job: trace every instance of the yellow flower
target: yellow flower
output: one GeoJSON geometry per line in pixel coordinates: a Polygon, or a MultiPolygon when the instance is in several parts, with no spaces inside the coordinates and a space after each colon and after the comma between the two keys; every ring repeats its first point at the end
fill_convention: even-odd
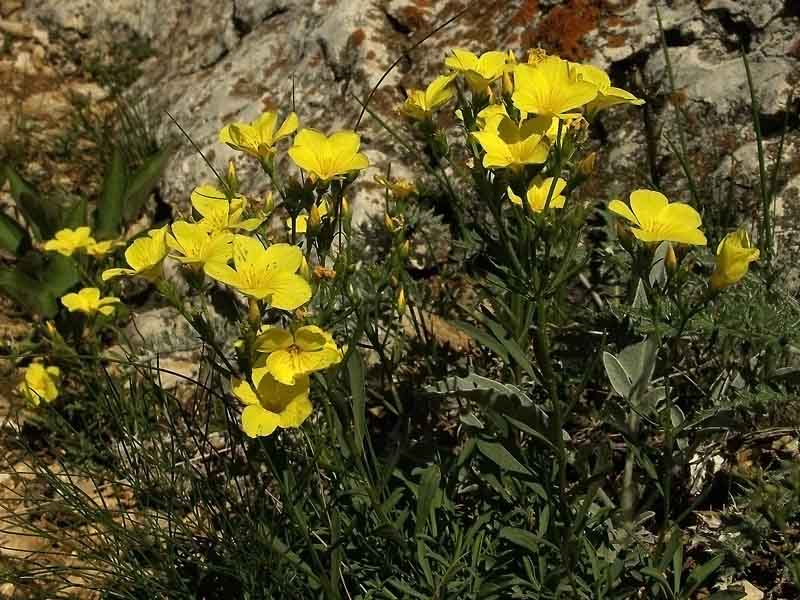
{"type": "Polygon", "coordinates": [[[124,244],[125,243],[117,240],[106,240],[104,241],[95,242],[86,247],[87,254],[96,258],[102,257],[110,252],[114,249],[124,244]]]}
{"type": "Polygon", "coordinates": [[[634,236],[643,241],[648,242],[668,241],[693,245],[707,245],[706,237],[699,229],[702,223],[699,213],[689,205],[680,202],[670,203],[664,195],[656,191],[640,189],[630,194],[630,208],[620,200],[612,200],[608,207],[610,211],[633,223],[636,227],[631,229],[634,236]]]}
{"type": "Polygon", "coordinates": [[[476,116],[476,123],[479,128],[484,129],[488,123],[494,120],[501,116],[509,116],[504,104],[500,103],[501,104],[490,104],[479,112],[476,116]]]}
{"type": "MultiPolygon", "coordinates": [[[[553,183],[552,176],[543,180],[537,177],[530,185],[527,191],[526,196],[527,203],[530,209],[534,212],[540,212],[544,210],[550,188],[553,183]]],[[[566,187],[567,183],[564,179],[558,178],[547,208],[563,208],[566,198],[561,193],[566,187]]],[[[522,206],[522,199],[514,193],[510,186],[507,191],[511,203],[522,206]]]]}
{"type": "Polygon", "coordinates": [[[25,371],[23,379],[17,387],[18,391],[34,406],[39,406],[41,399],[49,403],[53,402],[59,395],[58,382],[60,375],[60,368],[53,366],[45,366],[37,361],[29,365],[25,371]]]}
{"type": "Polygon", "coordinates": [[[445,104],[454,97],[455,92],[451,84],[456,75],[448,75],[446,76],[439,76],[430,83],[425,90],[411,89],[407,91],[407,97],[403,104],[399,106],[397,110],[402,114],[412,119],[419,120],[429,119],[433,111],[445,104]]]}
{"type": "Polygon", "coordinates": [[[102,280],[106,281],[112,278],[124,275],[139,275],[153,282],[160,277],[162,263],[167,254],[168,249],[166,243],[166,226],[160,228],[149,231],[147,236],[136,239],[125,251],[125,258],[130,268],[114,268],[105,270],[102,274],[102,280]]]}
{"type": "Polygon", "coordinates": [[[577,72],[579,78],[590,83],[596,87],[597,91],[597,97],[586,105],[587,111],[590,115],[600,110],[619,104],[627,104],[640,105],[644,104],[644,100],[640,99],[623,89],[612,86],[608,74],[604,71],[594,66],[590,65],[571,63],[571,65],[577,72]]]}
{"type": "Polygon", "coordinates": [[[171,225],[172,234],[167,234],[166,239],[167,246],[181,255],[172,257],[182,263],[202,267],[207,264],[217,262],[225,265],[232,257],[232,244],[233,234],[216,230],[211,230],[202,223],[189,223],[185,221],[176,221],[171,225]]]}
{"type": "Polygon", "coordinates": [[[191,195],[191,203],[195,210],[203,217],[199,222],[212,231],[235,230],[253,231],[259,227],[264,220],[260,218],[243,219],[242,215],[247,207],[247,199],[240,195],[235,196],[232,200],[228,199],[223,191],[210,184],[202,184],[194,189],[191,195]]]}
{"type": "Polygon", "coordinates": [[[341,361],[342,355],[329,333],[316,326],[303,326],[293,332],[275,327],[268,328],[256,338],[255,350],[267,355],[265,359],[257,361],[254,372],[261,368],[272,375],[277,381],[286,385],[294,385],[298,377],[304,376],[316,371],[323,370],[341,361]]]}
{"type": "Polygon", "coordinates": [[[462,49],[452,49],[452,55],[446,58],[445,65],[457,72],[463,74],[470,88],[476,92],[484,92],[492,82],[503,75],[506,64],[507,54],[499,51],[486,52],[479,57],[472,52],[462,49]]]}
{"type": "Polygon", "coordinates": [[[260,159],[267,158],[276,152],[275,146],[278,141],[291,135],[298,128],[298,118],[294,112],[290,113],[281,126],[276,131],[278,116],[276,112],[267,111],[250,123],[235,122],[226,126],[220,131],[219,140],[236,150],[244,152],[260,159]]]}
{"type": "MultiPolygon", "coordinates": [[[[296,217],[295,228],[296,233],[301,234],[307,234],[308,228],[309,214],[304,210],[296,217]]],[[[328,216],[330,208],[327,199],[323,199],[320,204],[316,206],[319,218],[322,219],[328,216]]],[[[288,229],[291,230],[291,218],[286,218],[286,224],[288,229]]]]}
{"type": "Polygon", "coordinates": [[[404,179],[397,179],[393,180],[381,175],[374,176],[374,181],[383,187],[393,195],[396,199],[404,199],[418,192],[415,185],[412,181],[404,179]]]}
{"type": "Polygon", "coordinates": [[[77,293],[73,293],[67,294],[61,298],[62,304],[71,312],[82,312],[88,315],[99,313],[105,316],[110,316],[114,312],[116,307],[114,305],[120,302],[119,298],[111,296],[101,298],[100,289],[92,287],[93,288],[83,288],[77,293]]]}
{"type": "Polygon", "coordinates": [[[512,101],[519,110],[538,115],[556,116],[560,117],[573,111],[577,111],[583,106],[595,99],[598,93],[596,86],[578,77],[576,70],[565,60],[550,56],[535,65],[519,64],[514,68],[515,86],[512,101]]]}
{"type": "Polygon", "coordinates": [[[715,289],[720,289],[735,284],[746,275],[750,263],[759,259],[760,251],[752,246],[746,230],[740,230],[726,235],[717,247],[716,258],[716,266],[711,278],[711,286],[715,289]]]}
{"type": "Polygon", "coordinates": [[[546,161],[549,151],[549,147],[544,138],[550,123],[550,118],[536,118],[525,120],[519,126],[507,116],[497,115],[490,119],[483,130],[471,134],[478,141],[486,153],[483,159],[483,165],[487,168],[504,168],[509,167],[516,170],[527,164],[540,164],[546,161]]]}
{"type": "Polygon", "coordinates": [[[299,377],[294,385],[284,385],[278,382],[268,373],[263,370],[259,372],[253,371],[253,382],[256,387],[246,380],[236,379],[232,381],[232,393],[246,406],[242,413],[242,428],[246,435],[252,438],[271,435],[278,428],[297,428],[312,414],[312,407],[309,397],[309,379],[306,375],[299,377]]]}
{"type": "Polygon", "coordinates": [[[234,268],[222,263],[214,262],[205,265],[205,272],[211,277],[255,299],[268,299],[272,307],[283,310],[293,310],[306,303],[311,298],[312,292],[308,283],[297,272],[301,265],[303,256],[299,248],[286,243],[274,244],[265,249],[259,240],[240,235],[235,235],[232,242],[234,268]]]}
{"type": "Polygon", "coordinates": [[[321,180],[327,181],[339,175],[344,175],[354,171],[366,169],[370,164],[365,154],[358,152],[360,145],[360,136],[353,131],[345,130],[334,133],[329,137],[315,129],[302,129],[295,138],[294,144],[289,150],[289,155],[298,167],[313,174],[321,180]]]}
{"type": "Polygon", "coordinates": [[[54,251],[66,256],[70,256],[76,251],[84,249],[96,243],[92,237],[90,228],[85,226],[74,229],[65,228],[55,233],[54,239],[45,242],[44,247],[45,251],[54,251]]]}

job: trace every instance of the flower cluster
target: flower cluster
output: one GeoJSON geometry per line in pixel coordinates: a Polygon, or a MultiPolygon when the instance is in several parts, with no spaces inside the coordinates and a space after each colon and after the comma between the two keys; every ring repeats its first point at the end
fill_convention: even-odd
{"type": "Polygon", "coordinates": [[[54,238],[45,242],[43,246],[44,250],[56,252],[65,256],[71,256],[75,253],[81,251],[86,252],[89,256],[100,257],[104,256],[122,243],[116,240],[109,240],[97,241],[92,237],[90,227],[84,226],[73,229],[65,228],[55,233],[54,238]]]}
{"type": "MultiPolygon", "coordinates": [[[[279,127],[276,112],[266,112],[251,123],[232,123],[220,130],[219,141],[258,160],[274,186],[257,211],[257,205],[239,191],[239,181],[232,161],[220,184],[202,183],[191,192],[193,215],[152,230],[132,242],[125,252],[126,267],[113,267],[102,272],[103,282],[121,276],[139,276],[156,283],[162,277],[164,260],[176,260],[194,280],[220,283],[247,299],[249,310],[243,322],[245,337],[236,345],[240,352],[241,376],[232,378],[232,393],[245,405],[241,426],[249,437],[270,435],[278,428],[298,427],[313,411],[309,396],[311,374],[341,362],[342,353],[328,332],[307,322],[314,313],[305,307],[313,300],[314,286],[309,261],[315,248],[318,264],[313,273],[328,272],[323,261],[331,242],[324,243],[318,233],[328,221],[342,221],[350,214],[343,190],[370,162],[360,151],[360,136],[352,131],[339,131],[329,135],[310,128],[298,129],[298,117],[292,112],[279,127]],[[265,224],[272,211],[279,207],[288,211],[289,242],[270,238],[265,224]],[[282,177],[278,168],[280,142],[292,141],[286,155],[304,175],[304,183],[282,177]],[[306,236],[303,247],[296,240],[297,234],[306,236]],[[282,202],[276,207],[275,196],[282,202]]],[[[63,300],[74,311],[91,306],[103,313],[115,299],[90,297],[84,289],[83,296],[63,300]]]]}

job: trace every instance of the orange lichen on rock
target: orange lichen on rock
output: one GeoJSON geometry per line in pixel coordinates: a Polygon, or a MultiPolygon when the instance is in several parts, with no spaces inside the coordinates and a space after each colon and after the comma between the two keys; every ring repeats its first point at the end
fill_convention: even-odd
{"type": "Polygon", "coordinates": [[[539,12],[539,0],[523,0],[515,13],[511,19],[511,24],[514,26],[520,26],[524,27],[530,25],[539,12]]]}
{"type": "Polygon", "coordinates": [[[584,37],[590,32],[598,28],[603,0],[567,0],[566,2],[555,7],[548,12],[533,31],[529,38],[522,41],[532,47],[538,45],[569,60],[580,61],[590,58],[593,53],[584,42],[584,37]]]}
{"type": "Polygon", "coordinates": [[[348,45],[353,48],[357,48],[362,45],[366,38],[366,34],[362,28],[357,28],[359,29],[354,30],[349,37],[348,45]]]}

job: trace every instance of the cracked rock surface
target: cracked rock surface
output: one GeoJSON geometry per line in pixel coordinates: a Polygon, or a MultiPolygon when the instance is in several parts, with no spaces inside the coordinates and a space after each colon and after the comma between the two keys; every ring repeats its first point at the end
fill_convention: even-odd
{"type": "MultiPolygon", "coordinates": [[[[754,138],[750,121],[750,97],[740,52],[746,53],[759,96],[765,137],[773,142],[780,137],[784,121],[790,125],[785,150],[795,153],[798,103],[787,106],[788,95],[800,79],[800,8],[794,0],[674,0],[662,8],[661,16],[676,87],[671,90],[653,0],[492,0],[474,3],[468,12],[417,49],[408,51],[413,42],[470,4],[461,0],[58,0],[26,0],[9,18],[72,41],[76,46],[101,44],[131,36],[146,38],[156,52],[140,66],[143,74],[130,93],[156,96],[215,164],[221,165],[235,156],[245,182],[258,166],[216,142],[219,129],[231,120],[250,120],[266,109],[290,110],[293,100],[303,124],[326,130],[352,126],[369,91],[396,57],[404,56],[373,99],[371,108],[391,125],[399,122],[392,108],[403,99],[402,87],[418,87],[440,72],[447,48],[459,46],[479,51],[539,46],[574,60],[588,61],[609,70],[614,81],[648,100],[646,109],[620,109],[603,116],[597,135],[600,171],[593,191],[601,201],[654,179],[677,197],[687,192],[669,145],[678,139],[677,122],[689,132],[685,145],[699,181],[721,174],[723,166],[750,152],[754,138]],[[647,135],[655,140],[647,150],[647,135]]],[[[163,197],[177,209],[186,208],[191,187],[211,177],[202,159],[185,143],[169,167],[162,188],[163,197]]],[[[403,160],[402,153],[368,116],[362,129],[364,147],[374,164],[403,160]]],[[[735,188],[745,213],[756,182],[737,171],[735,188]]],[[[356,219],[363,219],[377,210],[367,193],[355,199],[356,219]]],[[[782,185],[800,173],[800,155],[785,156],[786,173],[779,178],[782,185]]],[[[251,193],[264,192],[255,182],[251,193]]]]}

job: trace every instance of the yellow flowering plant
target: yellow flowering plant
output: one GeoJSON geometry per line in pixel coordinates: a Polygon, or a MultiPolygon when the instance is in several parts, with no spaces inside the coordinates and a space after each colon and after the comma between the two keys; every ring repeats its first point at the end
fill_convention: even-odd
{"type": "Polygon", "coordinates": [[[17,389],[32,406],[38,406],[41,402],[50,403],[54,402],[59,396],[59,382],[61,374],[59,367],[53,366],[46,366],[39,362],[33,362],[24,371],[22,380],[18,385],[17,389]]]}
{"type": "Polygon", "coordinates": [[[711,286],[716,289],[721,289],[735,284],[741,280],[747,273],[750,263],[758,260],[760,256],[760,250],[752,246],[748,233],[744,230],[740,230],[727,234],[720,242],[716,251],[716,265],[710,281],[711,286]]]}
{"type": "Polygon", "coordinates": [[[91,229],[85,226],[74,229],[66,228],[56,232],[54,238],[45,242],[43,247],[46,251],[57,252],[65,256],[71,256],[76,252],[85,251],[90,247],[95,247],[96,243],[93,237],[91,237],[91,229]]]}
{"type": "MultiPolygon", "coordinates": [[[[700,592],[718,559],[693,567],[682,564],[687,508],[703,495],[673,480],[692,466],[723,415],[712,397],[759,379],[780,390],[779,343],[739,364],[728,332],[740,325],[722,302],[754,292],[757,277],[744,277],[760,255],[743,229],[722,237],[709,222],[705,205],[669,177],[628,187],[629,176],[594,181],[596,165],[615,155],[590,135],[607,107],[633,111],[643,102],[596,67],[532,50],[524,63],[508,48],[476,54],[459,48],[446,52],[441,74],[402,100],[398,132],[364,101],[363,108],[388,135],[354,128],[325,132],[303,126],[289,106],[222,127],[218,141],[238,153],[259,159],[264,182],[243,181],[232,162],[218,180],[189,189],[173,218],[129,241],[121,266],[112,264],[116,240],[95,241],[92,228],[57,230],[48,242],[54,259],[73,255],[81,280],[59,296],[62,309],[24,348],[44,351],[49,361],[30,363],[17,390],[34,406],[40,415],[102,425],[64,444],[87,445],[131,494],[131,517],[119,525],[117,508],[75,512],[103,516],[97,539],[87,541],[93,566],[130,597],[360,597],[471,598],[516,595],[546,598],[684,598],[700,592]],[[390,162],[374,172],[361,139],[395,142],[424,174],[413,180],[390,162]],[[78,337],[62,324],[75,312],[116,318],[76,320],[91,325],[78,337]],[[142,350],[129,341],[142,322],[127,323],[120,298],[143,323],[142,350]],[[151,344],[158,336],[191,355],[185,362],[151,344]],[[261,206],[244,191],[269,188],[261,206]],[[352,204],[379,208],[354,220],[352,204]],[[706,239],[719,239],[713,266],[706,239]]],[[[692,565],[707,550],[691,547],[692,565]]],[[[107,579],[97,579],[90,588],[106,591],[107,579]]],[[[781,306],[777,316],[800,313],[781,306]]]]}
{"type": "Polygon", "coordinates": [[[451,100],[455,95],[455,91],[452,85],[455,75],[442,75],[433,80],[424,90],[412,89],[407,91],[407,97],[404,103],[398,107],[398,111],[408,118],[420,121],[430,119],[435,111],[451,100]]]}
{"type": "Polygon", "coordinates": [[[100,314],[104,316],[109,316],[113,314],[121,299],[111,296],[101,297],[101,291],[97,288],[84,288],[76,293],[67,294],[61,298],[62,304],[71,312],[81,312],[88,315],[100,314]]]}
{"type": "Polygon", "coordinates": [[[292,135],[298,129],[298,117],[294,112],[290,113],[278,128],[278,114],[272,110],[263,113],[251,123],[236,122],[227,125],[220,131],[219,140],[234,149],[248,154],[261,160],[271,157],[276,151],[276,143],[292,135]]]}
{"type": "Polygon", "coordinates": [[[479,56],[467,50],[455,48],[451,50],[451,54],[445,59],[445,66],[462,75],[463,75],[471,90],[480,93],[486,93],[492,82],[503,76],[506,70],[507,53],[498,51],[490,51],[479,56]]]}

